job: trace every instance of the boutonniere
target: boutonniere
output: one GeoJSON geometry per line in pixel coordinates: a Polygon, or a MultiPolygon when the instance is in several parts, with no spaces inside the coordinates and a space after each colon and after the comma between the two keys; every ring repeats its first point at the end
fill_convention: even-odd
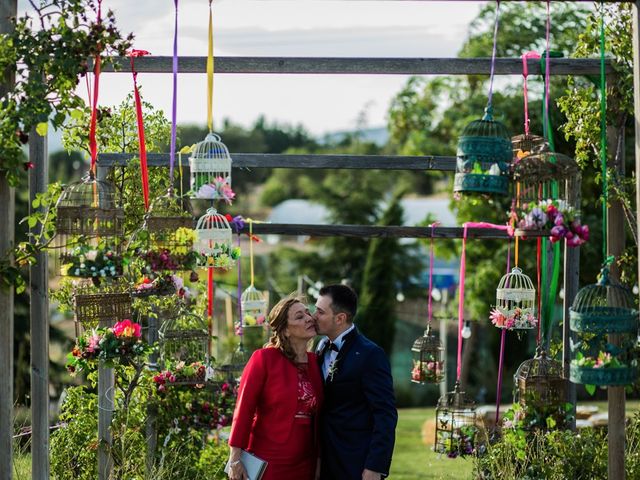
{"type": "Polygon", "coordinates": [[[336,357],[329,365],[327,373],[327,378],[329,381],[333,381],[333,377],[337,371],[337,364],[338,360],[336,357]]]}

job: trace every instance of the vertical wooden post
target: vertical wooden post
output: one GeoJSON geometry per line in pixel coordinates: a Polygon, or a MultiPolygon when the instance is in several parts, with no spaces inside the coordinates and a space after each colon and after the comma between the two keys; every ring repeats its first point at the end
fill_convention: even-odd
{"type": "MultiPolygon", "coordinates": [[[[576,393],[576,385],[568,380],[570,376],[571,348],[571,341],[576,339],[570,329],[569,310],[574,300],[579,288],[580,247],[568,247],[565,239],[564,252],[564,268],[563,277],[564,288],[563,311],[563,352],[562,356],[563,374],[564,378],[567,379],[567,396],[566,401],[570,403],[573,407],[573,420],[570,427],[575,431],[575,414],[577,398],[576,393]]],[[[571,180],[567,182],[567,200],[570,206],[574,206],[579,210],[581,201],[581,178],[571,180]]]]}
{"type": "MultiPolygon", "coordinates": [[[[155,456],[157,445],[157,404],[150,401],[147,406],[147,416],[145,428],[146,429],[147,451],[146,466],[148,478],[153,478],[155,462],[155,456]]],[[[155,344],[159,338],[159,315],[162,313],[158,310],[155,315],[151,315],[147,317],[148,323],[147,341],[151,345],[155,344]]],[[[155,372],[159,370],[158,364],[159,354],[155,351],[149,356],[149,369],[155,372]]]]}
{"type": "MultiPolygon", "coordinates": [[[[13,427],[13,379],[14,361],[13,349],[14,335],[13,288],[8,288],[1,284],[0,289],[0,433],[0,478],[7,480],[12,478],[12,463],[13,447],[12,443],[13,427]]],[[[15,195],[14,188],[10,187],[4,172],[0,171],[0,258],[4,258],[8,250],[13,246],[14,240],[15,208],[15,195]]],[[[0,33],[9,33],[13,28],[11,18],[17,15],[17,0],[0,0],[0,33]]],[[[12,87],[14,83],[14,77],[0,71],[0,97],[4,96],[12,87]]]]}
{"type": "MultiPolygon", "coordinates": [[[[49,472],[49,329],[48,272],[48,258],[46,250],[36,254],[36,263],[30,267],[30,310],[31,366],[31,409],[32,441],[31,445],[32,475],[33,480],[49,480],[49,472]]],[[[30,131],[29,158],[35,167],[29,172],[29,187],[30,213],[37,211],[44,212],[43,206],[33,209],[32,203],[38,193],[46,193],[48,180],[48,164],[47,137],[38,135],[34,127],[30,131]]],[[[30,228],[32,243],[41,233],[42,225],[38,224],[35,228],[30,228]]]]}

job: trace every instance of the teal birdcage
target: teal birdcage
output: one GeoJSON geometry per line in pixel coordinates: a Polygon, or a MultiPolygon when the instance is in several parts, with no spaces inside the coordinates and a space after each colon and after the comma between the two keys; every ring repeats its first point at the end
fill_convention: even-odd
{"type": "Polygon", "coordinates": [[[572,382],[600,386],[623,385],[632,383],[637,378],[637,360],[633,352],[638,330],[638,312],[635,307],[632,293],[625,287],[615,284],[610,280],[608,267],[603,267],[597,283],[583,287],[577,294],[570,310],[570,329],[577,333],[578,340],[572,347],[573,357],[570,368],[570,377],[572,382]],[[609,333],[619,336],[615,346],[608,337],[609,333]]]}
{"type": "Polygon", "coordinates": [[[454,192],[461,193],[477,193],[507,195],[508,191],[508,175],[512,157],[511,137],[503,123],[494,120],[492,107],[488,106],[482,119],[475,120],[467,125],[458,140],[456,172],[454,180],[454,192]]]}

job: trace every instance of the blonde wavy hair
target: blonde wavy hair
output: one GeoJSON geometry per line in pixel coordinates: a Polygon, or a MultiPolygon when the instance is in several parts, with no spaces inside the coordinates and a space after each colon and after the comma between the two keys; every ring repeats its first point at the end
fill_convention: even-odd
{"type": "Polygon", "coordinates": [[[297,303],[305,303],[304,297],[298,296],[291,294],[278,302],[271,310],[268,315],[268,321],[273,333],[267,345],[267,346],[280,349],[289,360],[295,363],[296,355],[289,340],[284,334],[288,324],[288,313],[291,307],[297,303]]]}

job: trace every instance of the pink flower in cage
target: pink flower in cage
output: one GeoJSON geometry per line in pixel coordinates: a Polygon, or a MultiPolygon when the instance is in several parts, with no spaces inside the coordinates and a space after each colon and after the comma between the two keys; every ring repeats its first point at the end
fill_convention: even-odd
{"type": "Polygon", "coordinates": [[[236,322],[235,325],[235,334],[238,336],[242,336],[243,334],[243,328],[241,322],[236,322]]]}
{"type": "Polygon", "coordinates": [[[515,326],[516,320],[513,318],[509,318],[511,319],[507,319],[504,325],[505,328],[507,329],[511,329],[515,326]]]}
{"type": "Polygon", "coordinates": [[[504,314],[498,310],[494,308],[491,312],[490,314],[490,318],[493,325],[497,327],[504,327],[505,322],[506,318],[504,314]]]}
{"type": "Polygon", "coordinates": [[[256,319],[256,324],[259,325],[263,325],[265,321],[265,316],[263,315],[259,315],[256,319]]]}
{"type": "Polygon", "coordinates": [[[128,319],[115,323],[112,330],[115,336],[121,338],[121,337],[130,338],[141,338],[141,328],[140,324],[135,323],[128,319]]]}

